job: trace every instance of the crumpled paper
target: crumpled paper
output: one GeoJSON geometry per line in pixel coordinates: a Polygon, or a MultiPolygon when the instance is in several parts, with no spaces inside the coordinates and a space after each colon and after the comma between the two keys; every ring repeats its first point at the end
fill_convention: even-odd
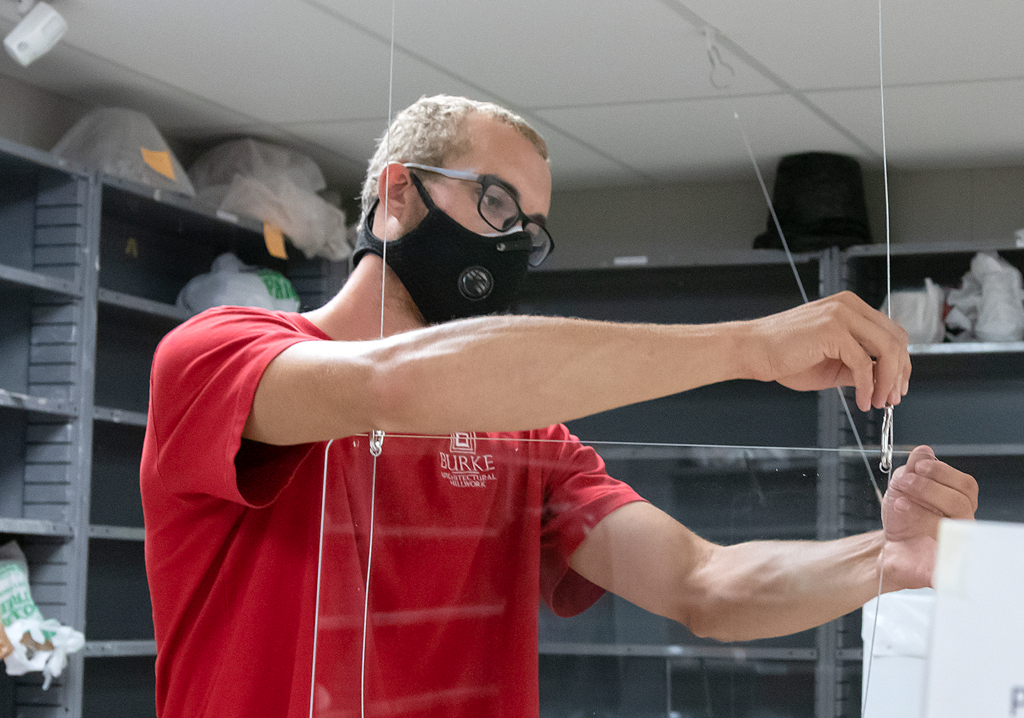
{"type": "Polygon", "coordinates": [[[946,318],[946,326],[954,332],[960,331],[953,339],[957,341],[1011,342],[1024,340],[1024,288],[1020,271],[996,254],[989,252],[980,252],[972,259],[970,271],[964,275],[961,288],[950,291],[946,302],[952,307],[946,318]]]}
{"type": "MultiPolygon", "coordinates": [[[[943,317],[945,294],[943,289],[929,278],[925,278],[925,285],[923,289],[892,291],[891,296],[891,318],[907,331],[910,344],[926,344],[942,342],[945,332],[943,317]]],[[[880,311],[885,314],[889,314],[889,298],[883,304],[880,311]]]]}

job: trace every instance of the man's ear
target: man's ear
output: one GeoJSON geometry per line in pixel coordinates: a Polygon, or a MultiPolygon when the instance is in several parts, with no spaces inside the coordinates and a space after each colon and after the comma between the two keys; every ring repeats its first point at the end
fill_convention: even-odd
{"type": "Polygon", "coordinates": [[[381,217],[387,216],[393,222],[397,221],[402,234],[417,225],[422,218],[423,207],[409,170],[400,163],[389,163],[381,173],[378,180],[378,192],[379,200],[378,211],[381,217]]]}

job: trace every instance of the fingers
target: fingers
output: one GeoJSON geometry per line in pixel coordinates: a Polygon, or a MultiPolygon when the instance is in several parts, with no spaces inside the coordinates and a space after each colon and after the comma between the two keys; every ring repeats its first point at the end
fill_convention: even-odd
{"type": "Polygon", "coordinates": [[[856,390],[857,405],[864,412],[872,407],[881,408],[888,403],[896,405],[907,392],[912,367],[907,347],[907,334],[900,326],[872,308],[851,292],[844,292],[825,299],[835,304],[835,327],[846,332],[838,344],[839,358],[848,369],[856,390]]]}
{"type": "Polygon", "coordinates": [[[974,478],[934,458],[934,454],[929,447],[918,447],[912,453],[907,465],[894,473],[890,488],[916,504],[942,517],[966,519],[973,519],[978,505],[978,486],[974,478]]]}

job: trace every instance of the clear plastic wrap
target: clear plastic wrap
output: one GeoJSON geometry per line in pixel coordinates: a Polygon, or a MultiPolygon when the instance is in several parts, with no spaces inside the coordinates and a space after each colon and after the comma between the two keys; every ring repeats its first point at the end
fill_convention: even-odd
{"type": "Polygon", "coordinates": [[[141,112],[123,108],[100,108],[89,113],[75,124],[53,147],[53,154],[114,176],[145,184],[151,187],[177,192],[192,197],[196,193],[187,174],[150,118],[141,112]]]}
{"type": "Polygon", "coordinates": [[[333,261],[344,260],[351,252],[346,240],[345,215],[341,210],[329,204],[315,193],[325,188],[325,181],[319,167],[308,157],[288,149],[250,138],[244,138],[223,143],[200,156],[190,168],[190,175],[200,198],[226,212],[249,215],[277,225],[307,257],[321,256],[333,261]]]}

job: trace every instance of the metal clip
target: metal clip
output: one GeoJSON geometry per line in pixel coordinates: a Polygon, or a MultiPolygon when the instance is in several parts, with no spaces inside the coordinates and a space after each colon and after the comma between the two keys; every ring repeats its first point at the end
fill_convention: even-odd
{"type": "Polygon", "coordinates": [[[369,447],[371,455],[378,458],[382,451],[382,446],[385,435],[385,432],[380,430],[374,430],[370,432],[369,443],[369,447]]]}
{"type": "Polygon", "coordinates": [[[892,468],[893,438],[893,405],[887,404],[884,409],[883,420],[881,432],[881,455],[879,467],[883,473],[889,473],[892,468]]]}

